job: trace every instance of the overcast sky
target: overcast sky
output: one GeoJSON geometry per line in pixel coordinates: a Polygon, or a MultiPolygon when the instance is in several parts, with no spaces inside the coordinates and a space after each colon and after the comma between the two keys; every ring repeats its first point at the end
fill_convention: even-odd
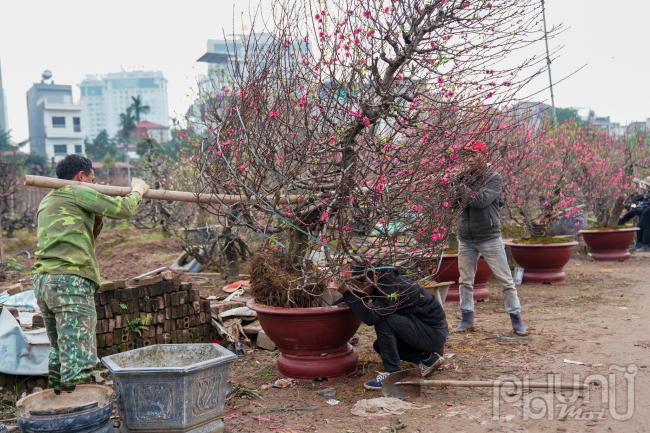
{"type": "MultiPolygon", "coordinates": [[[[33,82],[39,81],[42,70],[51,69],[56,83],[73,84],[78,95],[77,85],[88,73],[103,73],[137,69],[161,70],[168,81],[169,111],[171,116],[183,114],[191,101],[197,75],[205,72],[206,65],[195,61],[205,52],[207,39],[222,37],[224,28],[230,34],[233,26],[233,7],[237,17],[257,0],[185,0],[181,1],[127,0],[98,1],[94,0],[23,0],[3,2],[0,14],[0,60],[8,108],[9,126],[16,141],[28,138],[26,92],[33,82]]],[[[560,106],[591,107],[599,115],[610,115],[614,121],[625,123],[650,117],[650,24],[650,2],[643,0],[546,0],[547,16],[550,25],[562,23],[568,28],[551,43],[564,46],[559,58],[553,65],[554,80],[558,80],[586,64],[584,70],[556,86],[556,104],[560,106]]],[[[549,96],[545,92],[536,99],[543,100],[549,96]]]]}

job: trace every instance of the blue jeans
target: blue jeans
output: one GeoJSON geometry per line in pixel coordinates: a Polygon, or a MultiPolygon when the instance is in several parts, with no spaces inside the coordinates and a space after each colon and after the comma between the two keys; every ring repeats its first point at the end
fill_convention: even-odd
{"type": "Polygon", "coordinates": [[[519,314],[521,310],[520,303],[517,292],[508,263],[503,240],[499,237],[491,240],[479,242],[468,241],[459,239],[459,246],[458,263],[460,276],[459,280],[460,294],[460,307],[462,311],[474,311],[473,287],[479,256],[483,256],[503,292],[505,309],[508,314],[519,314]]]}

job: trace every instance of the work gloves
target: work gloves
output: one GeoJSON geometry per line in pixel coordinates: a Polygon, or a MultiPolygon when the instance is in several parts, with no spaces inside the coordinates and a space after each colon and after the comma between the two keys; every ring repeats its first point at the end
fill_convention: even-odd
{"type": "Polygon", "coordinates": [[[132,192],[136,192],[140,193],[140,196],[143,197],[146,192],[150,189],[148,184],[143,180],[141,178],[133,177],[131,183],[131,188],[132,192]]]}

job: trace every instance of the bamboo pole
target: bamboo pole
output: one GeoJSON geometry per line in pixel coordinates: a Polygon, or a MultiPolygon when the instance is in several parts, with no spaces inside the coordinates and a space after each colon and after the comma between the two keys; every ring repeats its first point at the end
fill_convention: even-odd
{"type": "Polygon", "coordinates": [[[558,383],[558,384],[542,382],[528,382],[524,381],[520,382],[471,380],[466,381],[460,380],[407,380],[396,382],[395,385],[408,385],[431,386],[466,387],[489,387],[493,388],[508,387],[520,387],[524,389],[542,389],[563,390],[582,390],[587,389],[587,385],[583,384],[565,383],[558,383]]]}
{"type": "MultiPolygon", "coordinates": [[[[165,190],[155,190],[151,189],[144,194],[144,198],[158,200],[189,202],[200,203],[225,204],[229,205],[249,201],[245,196],[235,195],[195,193],[183,191],[165,190]]],[[[111,196],[125,196],[131,192],[131,187],[117,186],[86,183],[41,176],[25,175],[25,186],[56,189],[68,185],[81,185],[95,190],[103,194],[111,196]]],[[[304,196],[300,195],[287,195],[279,199],[279,203],[292,203],[304,200],[304,196]]],[[[272,203],[276,203],[275,197],[266,197],[265,199],[272,203]]],[[[258,201],[258,199],[254,199],[250,201],[258,201]]]]}

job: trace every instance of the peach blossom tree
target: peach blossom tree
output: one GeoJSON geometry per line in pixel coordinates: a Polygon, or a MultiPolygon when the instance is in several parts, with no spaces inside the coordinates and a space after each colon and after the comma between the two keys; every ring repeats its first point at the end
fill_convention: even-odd
{"type": "MultiPolygon", "coordinates": [[[[250,33],[244,40],[244,54],[236,58],[231,66],[232,84],[203,95],[205,114],[193,127],[201,132],[192,161],[197,172],[197,191],[237,196],[237,203],[225,202],[210,209],[227,224],[246,227],[260,236],[265,253],[259,255],[251,277],[254,288],[264,286],[266,304],[289,306],[316,306],[327,281],[351,264],[377,263],[396,264],[414,274],[440,251],[459,211],[453,204],[463,200],[451,186],[464,161],[459,150],[470,141],[506,136],[513,127],[495,124],[495,115],[515,101],[517,92],[544,67],[535,56],[512,64],[503,58],[541,38],[538,1],[520,0],[340,0],[275,2],[271,16],[265,23],[269,34],[250,33]]],[[[495,151],[489,155],[495,164],[502,157],[495,151]]]]}

